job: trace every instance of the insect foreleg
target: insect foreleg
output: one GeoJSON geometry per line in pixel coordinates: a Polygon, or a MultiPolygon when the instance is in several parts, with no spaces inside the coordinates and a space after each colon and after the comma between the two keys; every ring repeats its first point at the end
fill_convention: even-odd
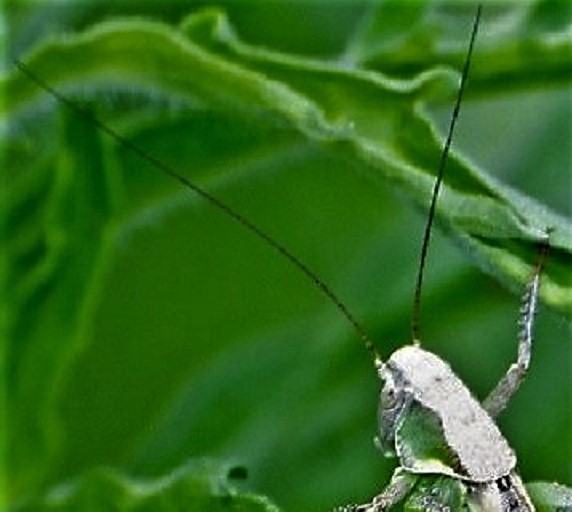
{"type": "Polygon", "coordinates": [[[548,246],[547,242],[542,244],[538,261],[533,275],[528,284],[522,301],[521,314],[519,321],[519,341],[517,362],[512,365],[483,403],[484,409],[495,419],[506,407],[511,398],[525,378],[530,364],[533,332],[534,319],[537,307],[537,301],[540,284],[540,278],[548,246]]]}
{"type": "Polygon", "coordinates": [[[389,510],[396,504],[405,498],[411,491],[418,480],[418,476],[404,471],[400,468],[396,469],[389,483],[383,491],[372,499],[369,503],[358,505],[348,505],[344,507],[338,508],[333,512],[380,512],[389,510]]]}

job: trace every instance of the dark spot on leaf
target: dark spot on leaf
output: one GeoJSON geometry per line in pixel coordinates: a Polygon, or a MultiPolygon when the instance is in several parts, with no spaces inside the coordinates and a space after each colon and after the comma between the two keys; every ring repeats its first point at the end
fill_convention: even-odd
{"type": "Polygon", "coordinates": [[[235,466],[231,468],[230,468],[227,475],[229,479],[238,480],[246,480],[248,477],[248,471],[246,467],[244,466],[235,466]]]}

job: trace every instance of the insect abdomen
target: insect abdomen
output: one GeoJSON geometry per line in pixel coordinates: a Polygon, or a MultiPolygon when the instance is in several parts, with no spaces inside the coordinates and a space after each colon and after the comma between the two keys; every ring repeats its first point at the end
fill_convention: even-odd
{"type": "Polygon", "coordinates": [[[479,511],[492,512],[534,512],[535,509],[528,496],[520,478],[516,473],[513,472],[488,484],[478,485],[472,488],[469,494],[469,502],[472,508],[479,511]]]}

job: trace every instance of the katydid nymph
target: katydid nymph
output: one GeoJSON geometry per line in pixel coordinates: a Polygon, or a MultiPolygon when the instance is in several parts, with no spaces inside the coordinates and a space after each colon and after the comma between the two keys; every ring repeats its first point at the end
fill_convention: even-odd
{"type": "Polygon", "coordinates": [[[433,512],[462,509],[502,512],[530,512],[535,509],[516,471],[516,456],[496,426],[493,420],[506,406],[526,374],[530,361],[533,323],[543,261],[548,246],[547,241],[541,244],[539,260],[523,300],[518,358],[481,406],[447,364],[437,356],[420,347],[420,311],[423,274],[435,208],[451,141],[468,75],[482,10],[480,5],[476,14],[458,95],[434,188],[423,241],[413,309],[412,332],[413,344],[397,350],[386,362],[374,351],[375,365],[383,385],[380,396],[378,446],[382,452],[397,455],[400,465],[386,489],[368,503],[343,507],[337,510],[344,512],[379,512],[389,509],[409,495],[418,482],[418,475],[431,475],[430,481],[438,475],[460,481],[461,485],[444,480],[433,487],[438,492],[449,485],[453,490],[440,496],[425,488],[415,499],[421,499],[421,509],[433,512]]]}
{"type": "Polygon", "coordinates": [[[492,421],[503,409],[518,386],[528,367],[530,356],[531,333],[541,272],[547,246],[546,240],[539,239],[539,258],[525,298],[518,362],[509,371],[481,407],[442,359],[420,347],[419,325],[420,299],[424,264],[440,186],[463,90],[467,80],[470,59],[480,17],[480,8],[474,26],[467,61],[462,77],[461,86],[433,195],[424,239],[415,299],[413,327],[413,345],[402,347],[384,362],[357,318],[320,277],[279,241],[215,196],[194,184],[77,106],[52,87],[25,64],[17,63],[22,72],[69,107],[134,153],[194,192],[270,245],[304,274],[331,300],[358,333],[372,355],[375,366],[383,383],[380,401],[378,443],[383,452],[397,452],[400,467],[386,491],[365,505],[343,507],[347,511],[376,512],[386,509],[406,498],[409,508],[434,512],[441,510],[454,510],[456,506],[469,506],[481,511],[532,511],[533,507],[515,471],[516,457],[492,421]]]}

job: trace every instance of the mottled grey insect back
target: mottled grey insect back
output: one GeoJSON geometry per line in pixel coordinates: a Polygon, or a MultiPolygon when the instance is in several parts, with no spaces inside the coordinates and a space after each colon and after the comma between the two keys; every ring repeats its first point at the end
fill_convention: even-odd
{"type": "Polygon", "coordinates": [[[406,346],[393,353],[383,371],[397,372],[406,394],[413,401],[432,412],[439,418],[447,445],[455,459],[459,461],[459,467],[436,471],[437,467],[429,462],[417,460],[409,460],[397,445],[398,454],[403,468],[414,473],[441,473],[468,479],[473,482],[489,482],[507,475],[516,467],[516,456],[491,418],[445,361],[433,354],[416,346],[406,346]]]}

